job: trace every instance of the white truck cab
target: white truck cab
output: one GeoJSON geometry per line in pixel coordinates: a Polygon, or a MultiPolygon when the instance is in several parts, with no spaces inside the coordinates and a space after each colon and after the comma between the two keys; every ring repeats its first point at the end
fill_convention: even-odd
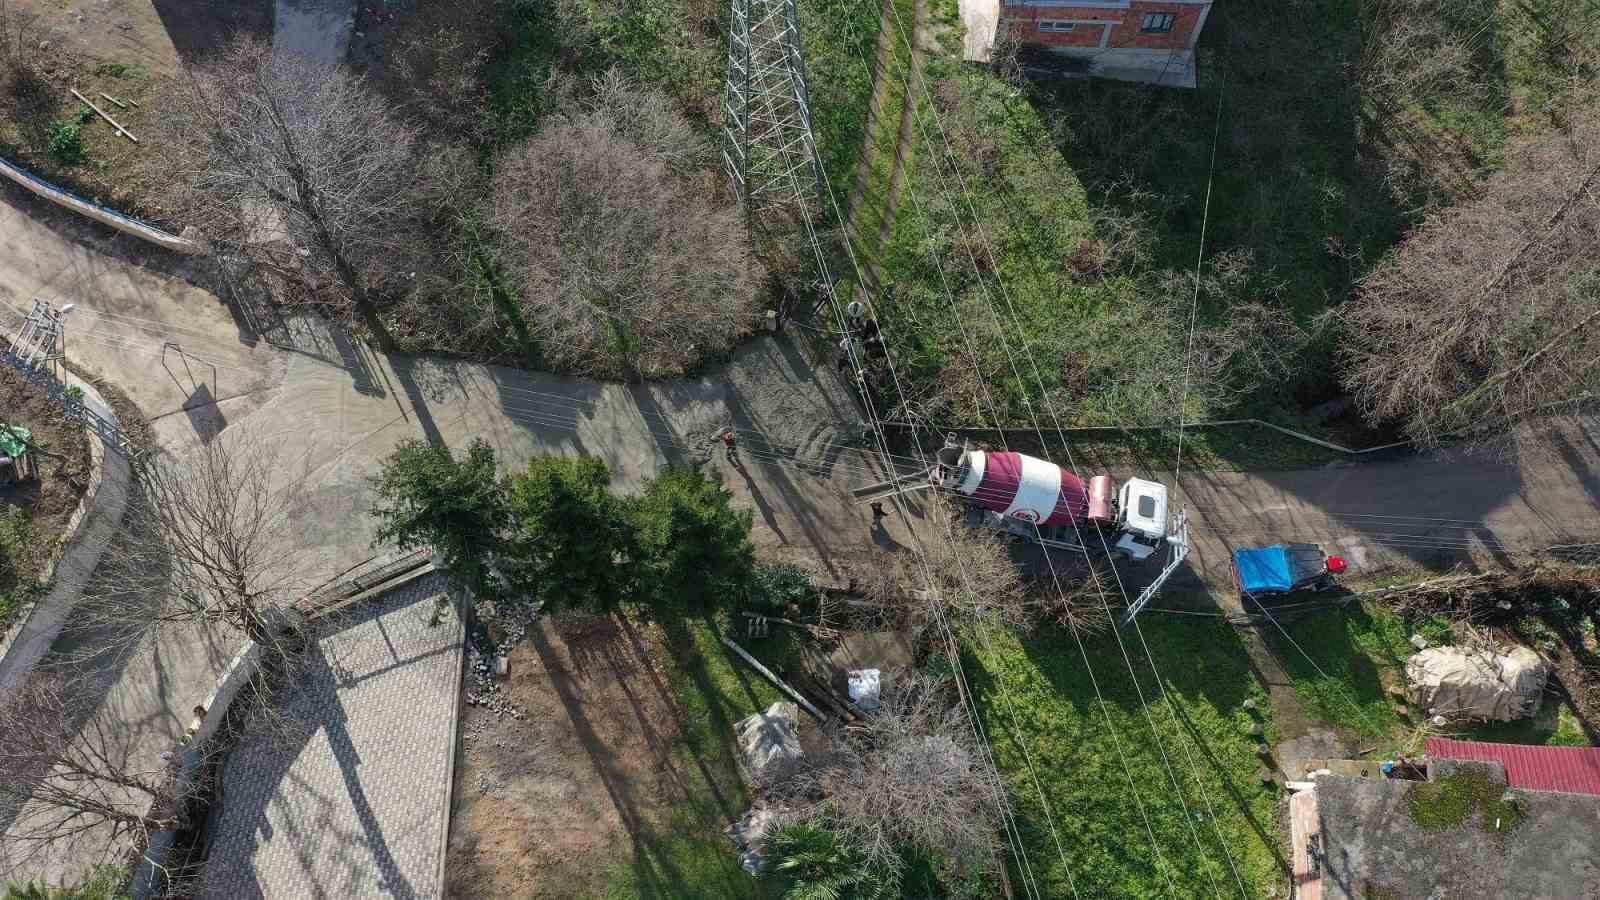
{"type": "Polygon", "coordinates": [[[1167,488],[1163,484],[1131,477],[1122,486],[1118,494],[1117,513],[1117,525],[1120,533],[1114,548],[1134,561],[1142,561],[1154,553],[1167,536],[1168,506],[1167,488]]]}

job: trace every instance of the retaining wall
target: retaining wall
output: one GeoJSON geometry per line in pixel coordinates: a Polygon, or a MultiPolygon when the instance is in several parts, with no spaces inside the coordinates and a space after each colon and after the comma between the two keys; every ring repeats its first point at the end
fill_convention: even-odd
{"type": "Polygon", "coordinates": [[[173,251],[189,254],[200,253],[201,249],[197,242],[170,233],[120,212],[103,207],[69,192],[6,160],[0,160],[0,173],[37,196],[130,235],[173,251]]]}
{"type": "MultiPolygon", "coordinates": [[[[9,697],[21,686],[58,635],[79,600],[108,543],[120,525],[126,504],[130,471],[128,458],[117,452],[106,452],[107,447],[91,433],[90,445],[93,462],[89,487],[69,523],[67,541],[50,574],[51,582],[45,596],[23,610],[0,642],[0,703],[9,697]]],[[[93,386],[68,372],[66,382],[84,390],[84,404],[112,422],[117,421],[109,406],[93,386]]]]}

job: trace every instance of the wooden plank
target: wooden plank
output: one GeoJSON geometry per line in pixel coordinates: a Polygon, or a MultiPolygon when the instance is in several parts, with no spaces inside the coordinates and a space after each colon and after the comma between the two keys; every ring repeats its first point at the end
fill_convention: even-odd
{"type": "Polygon", "coordinates": [[[128,109],[128,105],[114,97],[104,92],[97,92],[101,97],[122,109],[128,109]]]}
{"type": "Polygon", "coordinates": [[[76,89],[72,89],[71,93],[109,123],[121,134],[136,144],[140,142],[135,136],[76,89]]]}

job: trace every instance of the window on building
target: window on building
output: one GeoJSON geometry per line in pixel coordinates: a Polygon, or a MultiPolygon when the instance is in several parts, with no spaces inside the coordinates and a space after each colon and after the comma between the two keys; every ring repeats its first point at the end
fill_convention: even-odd
{"type": "Polygon", "coordinates": [[[1176,14],[1172,13],[1152,13],[1144,15],[1142,31],[1148,33],[1166,33],[1171,32],[1175,24],[1176,14]]]}
{"type": "Polygon", "coordinates": [[[1037,22],[1038,30],[1046,32],[1069,32],[1075,30],[1077,23],[1073,22],[1054,20],[1041,20],[1037,22]]]}

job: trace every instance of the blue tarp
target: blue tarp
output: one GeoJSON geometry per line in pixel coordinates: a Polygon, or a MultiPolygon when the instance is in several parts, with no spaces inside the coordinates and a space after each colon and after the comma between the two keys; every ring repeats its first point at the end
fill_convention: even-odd
{"type": "Polygon", "coordinates": [[[1296,586],[1286,546],[1280,544],[1264,548],[1235,550],[1233,556],[1241,589],[1246,593],[1269,592],[1288,592],[1296,586]]]}
{"type": "Polygon", "coordinates": [[[1290,543],[1261,548],[1235,550],[1233,558],[1241,589],[1248,594],[1269,593],[1282,593],[1314,586],[1327,574],[1327,558],[1319,545],[1305,543],[1290,543]]]}

